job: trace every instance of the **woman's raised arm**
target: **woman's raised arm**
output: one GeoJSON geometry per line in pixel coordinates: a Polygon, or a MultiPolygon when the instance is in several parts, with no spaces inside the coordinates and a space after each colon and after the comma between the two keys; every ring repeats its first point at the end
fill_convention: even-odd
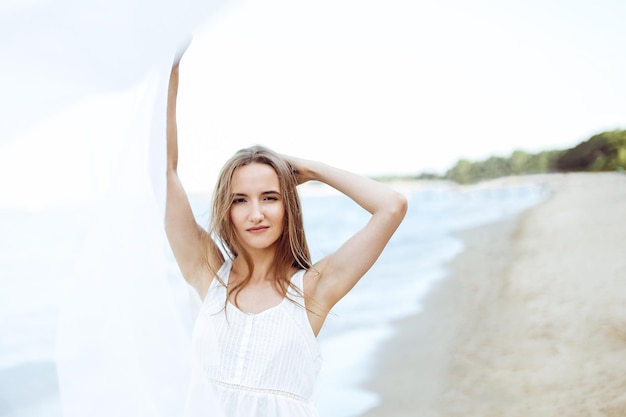
{"type": "Polygon", "coordinates": [[[408,204],[404,195],[376,181],[320,162],[300,159],[286,156],[286,158],[297,171],[299,183],[311,180],[317,180],[334,188],[350,198],[372,215],[366,225],[350,238],[337,250],[317,262],[311,270],[317,273],[317,278],[313,280],[309,296],[327,312],[356,285],[358,281],[371,267],[380,255],[405,216],[408,204]]]}
{"type": "Polygon", "coordinates": [[[179,77],[179,66],[177,62],[172,68],[169,82],[167,108],[167,192],[165,216],[165,228],[168,239],[176,260],[184,278],[191,285],[203,296],[207,290],[211,277],[207,277],[207,259],[211,268],[217,270],[221,261],[218,249],[206,232],[196,221],[191,208],[188,197],[179,178],[177,171],[178,159],[178,144],[176,114],[179,77]]]}

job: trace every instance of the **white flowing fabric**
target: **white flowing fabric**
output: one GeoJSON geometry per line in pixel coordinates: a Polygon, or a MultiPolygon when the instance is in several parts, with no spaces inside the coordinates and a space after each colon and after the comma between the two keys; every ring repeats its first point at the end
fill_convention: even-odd
{"type": "MultiPolygon", "coordinates": [[[[90,115],[93,130],[73,142],[92,141],[93,149],[105,150],[93,172],[74,172],[75,177],[87,177],[85,193],[89,195],[85,208],[93,220],[82,249],[77,254],[60,307],[57,336],[57,366],[64,417],[222,416],[209,386],[192,387],[203,392],[201,403],[186,404],[191,375],[188,311],[181,307],[180,294],[187,294],[182,280],[174,284],[168,277],[171,265],[163,227],[165,187],[165,124],[167,89],[170,67],[178,48],[192,37],[195,29],[206,23],[220,2],[208,0],[66,0],[43,2],[9,2],[0,6],[0,42],[3,66],[0,82],[3,141],[13,141],[32,126],[55,117],[79,103],[92,103],[106,96],[106,106],[95,106],[103,113],[90,115]],[[115,132],[114,137],[107,137],[103,132],[115,132]]],[[[64,150],[61,145],[72,142],[63,137],[44,138],[30,135],[26,147],[58,141],[59,146],[50,145],[55,167],[73,166],[75,160],[94,158],[93,154],[81,154],[82,147],[64,150]]],[[[50,199],[62,192],[55,192],[53,182],[50,199]]]]}

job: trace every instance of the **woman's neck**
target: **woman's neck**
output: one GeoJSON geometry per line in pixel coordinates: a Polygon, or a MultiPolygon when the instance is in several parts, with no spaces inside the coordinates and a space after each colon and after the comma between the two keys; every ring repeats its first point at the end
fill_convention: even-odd
{"type": "MultiPolygon", "coordinates": [[[[275,266],[274,261],[275,257],[273,252],[265,251],[262,253],[250,253],[253,267],[251,281],[258,282],[274,280],[275,266]]],[[[233,260],[233,272],[239,277],[246,277],[249,273],[249,266],[243,257],[239,256],[233,260]]]]}

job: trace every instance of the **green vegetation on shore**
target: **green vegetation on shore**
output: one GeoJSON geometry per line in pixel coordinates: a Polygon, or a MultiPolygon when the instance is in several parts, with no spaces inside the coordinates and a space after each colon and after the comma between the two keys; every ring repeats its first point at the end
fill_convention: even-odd
{"type": "Polygon", "coordinates": [[[460,160],[442,176],[432,173],[423,173],[406,179],[449,180],[463,185],[506,176],[558,172],[591,171],[624,171],[626,167],[626,130],[614,130],[600,133],[570,149],[558,150],[548,150],[533,154],[520,150],[515,150],[509,157],[492,156],[485,160],[479,161],[460,160]]]}

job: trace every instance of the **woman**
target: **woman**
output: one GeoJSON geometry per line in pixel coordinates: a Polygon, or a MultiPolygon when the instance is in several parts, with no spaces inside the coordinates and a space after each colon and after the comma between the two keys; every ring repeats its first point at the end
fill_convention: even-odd
{"type": "Polygon", "coordinates": [[[313,399],[315,382],[321,362],[316,338],[333,306],[349,292],[374,263],[403,219],[408,204],[403,195],[375,181],[319,162],[281,155],[261,146],[240,150],[225,164],[218,178],[214,194],[211,224],[207,231],[196,223],[187,197],[177,174],[177,146],[176,103],[179,69],[176,63],[171,72],[168,101],[167,126],[168,147],[166,232],[176,260],[184,278],[199,294],[203,304],[194,326],[193,342],[198,355],[198,365],[203,378],[213,383],[225,415],[230,417],[247,416],[297,417],[318,415],[313,399]],[[346,195],[371,214],[369,221],[336,251],[313,263],[306,242],[297,185],[313,180],[323,182],[346,195]]]}

